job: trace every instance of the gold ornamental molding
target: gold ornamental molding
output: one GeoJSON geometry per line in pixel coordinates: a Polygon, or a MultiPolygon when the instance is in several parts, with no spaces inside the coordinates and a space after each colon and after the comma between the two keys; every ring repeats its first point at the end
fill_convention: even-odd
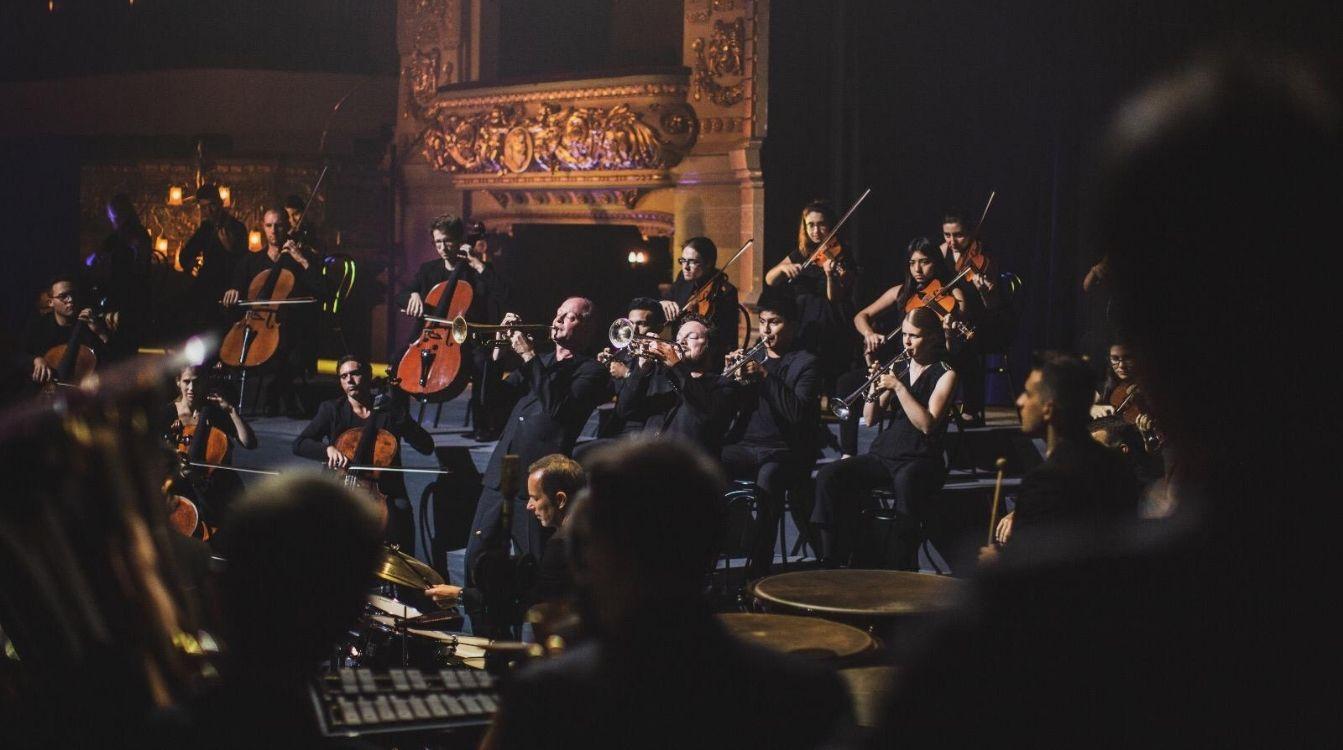
{"type": "Polygon", "coordinates": [[[512,235],[516,225],[536,224],[589,226],[600,225],[620,225],[636,227],[644,238],[674,236],[675,224],[673,214],[667,212],[626,210],[616,206],[593,205],[579,209],[554,209],[525,205],[500,211],[483,210],[473,212],[472,217],[484,222],[492,231],[512,235]]]}
{"type": "Polygon", "coordinates": [[[434,169],[454,175],[454,185],[462,189],[523,188],[529,189],[616,188],[654,187],[671,184],[667,170],[679,163],[696,143],[701,126],[694,110],[687,102],[689,90],[688,74],[683,73],[441,90],[425,110],[426,126],[417,139],[424,157],[434,169]]]}

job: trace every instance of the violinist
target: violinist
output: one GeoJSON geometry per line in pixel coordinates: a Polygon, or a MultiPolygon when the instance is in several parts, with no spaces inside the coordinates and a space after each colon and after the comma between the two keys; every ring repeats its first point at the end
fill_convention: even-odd
{"type": "MultiPolygon", "coordinates": [[[[419,453],[427,455],[434,452],[433,437],[409,416],[406,400],[392,396],[375,398],[369,365],[363,359],[346,354],[338,361],[337,372],[343,395],[320,404],[316,415],[297,437],[292,448],[295,455],[323,462],[330,469],[342,469],[351,465],[351,457],[344,454],[336,447],[342,435],[353,429],[365,430],[373,420],[376,429],[388,431],[399,442],[406,442],[419,453]]],[[[377,489],[386,496],[388,509],[387,540],[401,545],[403,549],[413,549],[414,540],[412,511],[401,472],[381,472],[377,480],[377,489]]],[[[391,459],[390,468],[401,468],[399,449],[391,459]]]]}
{"type": "MultiPolygon", "coordinates": [[[[798,312],[793,296],[785,291],[767,291],[758,302],[759,335],[764,344],[764,359],[752,358],[736,370],[732,390],[734,413],[720,458],[730,478],[752,480],[760,489],[757,532],[747,567],[748,579],[767,575],[772,561],[777,522],[785,502],[785,493],[807,479],[817,454],[819,373],[817,357],[795,346],[798,312]]],[[[726,359],[732,368],[747,355],[739,349],[726,359]]]]}
{"type": "MultiPolygon", "coordinates": [[[[507,282],[490,261],[484,225],[477,223],[468,229],[461,218],[442,214],[431,223],[430,230],[437,257],[422,264],[398,301],[407,316],[418,319],[431,312],[426,309],[425,300],[435,286],[449,279],[458,270],[458,280],[471,286],[473,293],[471,305],[462,315],[470,322],[496,321],[502,315],[509,293],[507,282]]],[[[498,430],[494,413],[497,409],[497,390],[485,385],[493,380],[489,374],[493,369],[490,349],[475,346],[470,340],[463,344],[463,366],[468,367],[473,384],[471,398],[477,441],[488,441],[496,438],[498,430]]]]}
{"type": "MultiPolygon", "coordinates": [[[[50,313],[40,315],[29,322],[24,335],[25,350],[32,356],[31,378],[34,383],[43,384],[58,378],[57,366],[45,356],[57,347],[65,347],[73,342],[77,346],[88,347],[99,361],[103,361],[113,340],[112,333],[103,315],[97,314],[89,307],[81,307],[80,292],[72,276],[58,276],[48,285],[51,304],[50,313]]],[[[66,378],[72,377],[74,373],[67,373],[66,378]]]]}
{"type": "Polygon", "coordinates": [[[732,384],[720,375],[710,354],[713,331],[708,321],[692,313],[685,316],[675,334],[680,360],[671,364],[656,356],[639,357],[618,394],[616,411],[627,410],[632,413],[648,415],[643,423],[643,432],[658,435],[676,435],[701,446],[711,455],[718,455],[733,409],[732,384]]]}
{"type": "Polygon", "coordinates": [[[1108,348],[1108,370],[1101,389],[1090,409],[1091,422],[1088,429],[1092,436],[1103,445],[1119,449],[1124,454],[1140,484],[1146,486],[1161,478],[1164,473],[1159,441],[1146,399],[1137,383],[1138,363],[1136,355],[1130,346],[1122,341],[1116,341],[1108,348]]]}
{"type": "Polygon", "coordinates": [[[965,318],[975,322],[977,335],[953,354],[954,363],[962,378],[962,412],[964,425],[979,426],[983,423],[985,377],[982,353],[986,344],[1001,343],[1001,337],[1010,336],[1010,327],[998,314],[1007,302],[997,283],[997,268],[991,257],[984,252],[982,240],[970,233],[962,212],[952,211],[944,214],[941,226],[943,241],[939,248],[952,276],[971,269],[956,286],[963,292],[965,318]]]}
{"type": "MultiPolygon", "coordinates": [[[[250,425],[217,385],[201,379],[201,367],[187,366],[178,372],[175,381],[177,396],[165,411],[162,423],[166,435],[175,448],[184,448],[189,456],[192,443],[203,438],[208,441],[208,429],[219,430],[227,437],[229,445],[251,450],[257,447],[257,439],[250,425]],[[182,439],[188,427],[192,428],[189,440],[182,439]]],[[[172,483],[171,492],[193,501],[206,527],[217,528],[222,526],[229,506],[244,488],[236,472],[189,465],[183,461],[172,483]]],[[[225,465],[231,461],[225,457],[217,457],[225,465]]],[[[205,454],[201,452],[202,462],[211,462],[205,454]]]]}
{"type": "Polygon", "coordinates": [[[676,320],[692,296],[707,283],[714,283],[718,288],[709,292],[710,305],[707,313],[703,309],[695,311],[713,324],[715,338],[712,342],[715,353],[722,354],[737,348],[738,314],[739,297],[737,288],[722,275],[716,275],[718,249],[713,241],[703,236],[691,238],[683,245],[678,263],[680,270],[661,304],[667,320],[676,320]]]}
{"type": "MultiPolygon", "coordinates": [[[[906,258],[906,271],[901,283],[888,289],[872,303],[857,313],[853,319],[854,327],[863,338],[865,355],[870,359],[879,353],[888,341],[886,335],[878,332],[881,320],[895,316],[904,316],[908,308],[918,303],[914,299],[923,294],[935,280],[944,289],[953,276],[941,257],[934,249],[931,241],[924,237],[916,237],[908,244],[906,258]]],[[[954,286],[947,295],[954,303],[952,312],[938,316],[946,322],[966,316],[966,298],[959,286],[954,286]]]]}
{"type": "MultiPolygon", "coordinates": [[[[292,273],[295,281],[290,297],[321,297],[324,287],[321,264],[314,250],[291,238],[288,215],[282,208],[272,207],[263,213],[263,229],[267,246],[264,251],[248,254],[235,266],[230,287],[222,296],[223,305],[230,308],[243,301],[254,280],[278,268],[292,273]]],[[[317,316],[320,311],[318,303],[281,306],[279,314],[282,334],[279,348],[270,360],[275,365],[262,392],[263,413],[273,417],[283,408],[288,417],[303,417],[293,383],[294,377],[314,371],[317,351],[317,316]]]]}
{"type": "Polygon", "coordinates": [[[193,276],[187,297],[193,309],[190,313],[193,333],[213,330],[221,332],[228,328],[229,318],[220,311],[218,303],[234,276],[234,268],[247,254],[248,231],[244,224],[229,214],[224,206],[217,184],[207,182],[196,190],[195,199],[199,207],[201,223],[179,252],[178,263],[183,272],[193,276]]]}
{"type": "Polygon", "coordinates": [[[305,220],[305,203],[303,198],[296,194],[290,194],[284,200],[282,206],[287,216],[290,228],[298,227],[291,231],[291,237],[302,245],[313,249],[320,256],[322,254],[319,239],[320,229],[310,217],[305,220]]]}
{"type": "Polygon", "coordinates": [[[852,255],[835,238],[823,258],[803,267],[821,248],[821,242],[830,234],[836,223],[836,214],[829,201],[815,200],[803,207],[800,216],[796,248],[765,274],[766,286],[793,293],[799,312],[795,345],[814,354],[819,361],[823,390],[832,391],[838,378],[856,365],[859,342],[850,323],[856,311],[853,302],[854,269],[852,255]]]}
{"type": "MultiPolygon", "coordinates": [[[[944,475],[942,442],[958,376],[943,360],[945,353],[944,329],[936,314],[927,308],[917,308],[904,316],[899,335],[901,348],[910,355],[901,371],[885,373],[874,383],[876,399],[868,398],[864,411],[870,425],[887,412],[894,415],[893,423],[877,435],[867,453],[823,466],[817,474],[816,499],[811,520],[820,535],[823,559],[832,566],[851,564],[860,511],[871,502],[870,491],[884,486],[894,490],[897,509],[919,519],[927,517],[927,503],[940,486],[944,475]]],[[[918,547],[910,545],[911,555],[918,547]]]]}

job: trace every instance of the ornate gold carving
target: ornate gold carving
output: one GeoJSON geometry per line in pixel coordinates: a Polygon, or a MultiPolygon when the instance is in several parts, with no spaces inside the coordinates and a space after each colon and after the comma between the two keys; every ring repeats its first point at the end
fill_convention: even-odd
{"type": "Polygon", "coordinates": [[[619,206],[632,209],[647,191],[643,189],[592,189],[590,190],[490,190],[490,194],[501,207],[518,206],[561,206],[574,205],[619,206]]]}
{"type": "Polygon", "coordinates": [[[736,6],[735,0],[687,0],[686,4],[687,8],[686,19],[692,22],[701,23],[708,21],[713,13],[733,10],[736,6]]]}
{"type": "Polygon", "coordinates": [[[472,217],[482,221],[495,232],[512,234],[515,226],[531,224],[550,224],[592,226],[635,226],[644,237],[671,237],[675,233],[674,216],[670,213],[654,211],[634,211],[597,205],[589,205],[577,210],[568,209],[548,210],[546,206],[530,210],[526,207],[519,209],[511,208],[501,212],[475,211],[472,217]]]}
{"type": "Polygon", "coordinates": [[[744,99],[747,79],[743,77],[734,84],[726,85],[721,82],[722,78],[743,76],[745,70],[744,61],[746,32],[745,19],[740,17],[728,22],[714,21],[712,34],[707,43],[703,37],[697,38],[692,43],[695,59],[692,78],[694,86],[693,99],[698,102],[705,95],[715,104],[725,107],[736,105],[744,99]]]}
{"type": "MultiPolygon", "coordinates": [[[[436,48],[426,51],[417,49],[412,53],[410,62],[403,73],[403,77],[409,82],[411,99],[418,108],[423,108],[434,96],[439,85],[440,61],[440,51],[436,48]]],[[[452,68],[449,62],[446,67],[452,68]]]]}
{"type": "Polygon", "coordinates": [[[686,104],[649,104],[643,109],[657,116],[658,128],[645,122],[644,114],[626,102],[609,107],[577,107],[546,101],[535,107],[499,104],[486,111],[466,112],[439,104],[433,111],[436,122],[423,133],[423,152],[434,168],[455,173],[509,173],[614,170],[664,169],[678,163],[693,145],[698,135],[698,119],[686,104]]]}
{"type": "Polygon", "coordinates": [[[416,0],[411,14],[413,30],[413,40],[416,47],[424,48],[429,47],[438,47],[443,39],[444,23],[448,16],[447,12],[449,3],[445,0],[416,0]]]}

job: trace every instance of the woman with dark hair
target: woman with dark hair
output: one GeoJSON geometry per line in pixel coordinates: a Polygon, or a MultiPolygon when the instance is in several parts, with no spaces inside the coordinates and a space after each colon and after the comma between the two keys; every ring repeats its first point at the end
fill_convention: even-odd
{"type": "MultiPolygon", "coordinates": [[[[891,309],[902,315],[909,300],[935,280],[944,285],[951,280],[952,274],[930,240],[925,237],[916,237],[908,244],[906,270],[901,283],[890,288],[853,318],[854,325],[864,341],[864,352],[871,358],[887,342],[887,335],[877,332],[878,320],[891,309]]],[[[960,288],[953,288],[950,293],[956,304],[956,315],[964,316],[966,301],[960,288]]]]}
{"type": "MultiPolygon", "coordinates": [[[[942,360],[946,353],[943,327],[937,315],[927,308],[917,308],[905,316],[900,331],[901,346],[909,355],[908,363],[896,366],[903,371],[884,374],[875,382],[876,398],[865,402],[864,417],[871,425],[887,411],[894,415],[893,423],[876,437],[866,454],[843,459],[823,467],[817,475],[816,498],[811,521],[820,534],[823,558],[831,565],[850,565],[860,511],[871,504],[871,490],[887,486],[895,491],[897,509],[919,520],[927,517],[927,502],[940,486],[944,473],[942,441],[957,381],[956,373],[942,360]]],[[[917,546],[908,546],[911,555],[917,546]]]]}
{"type": "MultiPolygon", "coordinates": [[[[669,321],[677,317],[691,296],[716,275],[718,249],[708,237],[698,236],[690,239],[683,246],[678,262],[680,270],[662,303],[663,311],[669,321]]],[[[738,314],[738,289],[724,276],[718,276],[714,282],[720,288],[712,293],[713,309],[709,321],[714,332],[710,357],[714,359],[737,348],[738,314]]]]}

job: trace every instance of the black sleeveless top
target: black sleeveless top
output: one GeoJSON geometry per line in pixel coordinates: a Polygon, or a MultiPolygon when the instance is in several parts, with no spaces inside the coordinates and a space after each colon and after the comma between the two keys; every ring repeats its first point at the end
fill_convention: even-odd
{"type": "MultiPolygon", "coordinates": [[[[894,413],[893,422],[875,438],[868,452],[881,458],[893,460],[928,459],[942,460],[943,438],[946,428],[946,419],[932,434],[925,434],[912,424],[902,409],[894,413]]],[[[943,375],[951,369],[945,362],[938,361],[929,365],[920,375],[917,381],[911,384],[907,372],[901,375],[901,382],[907,386],[918,402],[926,407],[937,383],[943,375]]],[[[898,409],[898,401],[892,396],[892,402],[898,409]]]]}

